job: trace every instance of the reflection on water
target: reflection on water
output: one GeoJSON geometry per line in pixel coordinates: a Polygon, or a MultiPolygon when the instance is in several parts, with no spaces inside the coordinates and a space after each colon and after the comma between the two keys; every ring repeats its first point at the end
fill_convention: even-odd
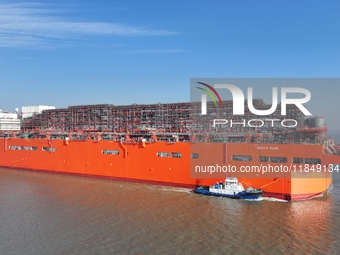
{"type": "Polygon", "coordinates": [[[338,220],[340,212],[340,180],[336,175],[331,196],[297,202],[283,202],[266,199],[262,201],[244,201],[197,195],[185,189],[103,180],[0,168],[0,254],[213,254],[340,254],[340,245],[336,242],[340,233],[340,225],[338,220]]]}

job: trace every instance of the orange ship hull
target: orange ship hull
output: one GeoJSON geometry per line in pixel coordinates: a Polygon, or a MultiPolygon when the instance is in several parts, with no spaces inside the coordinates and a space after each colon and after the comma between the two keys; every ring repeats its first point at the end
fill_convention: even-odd
{"type": "MultiPolygon", "coordinates": [[[[284,144],[255,144],[249,143],[237,144],[232,143],[224,144],[220,143],[194,144],[187,142],[170,143],[166,142],[138,143],[123,143],[119,141],[96,140],[64,140],[5,138],[0,138],[0,165],[5,167],[56,172],[114,179],[127,180],[175,186],[192,187],[199,185],[210,185],[222,179],[205,175],[194,176],[192,162],[199,165],[204,163],[204,159],[209,158],[222,165],[232,164],[239,168],[243,165],[254,166],[263,164],[257,161],[260,155],[273,156],[283,156],[288,158],[287,162],[292,162],[292,157],[309,158],[320,158],[323,166],[340,162],[339,156],[332,156],[324,154],[324,145],[284,144]],[[254,159],[250,162],[232,161],[233,155],[244,155],[249,155],[254,159]],[[159,157],[159,152],[178,153],[181,157],[159,157]],[[190,154],[194,149],[200,156],[196,161],[190,161],[190,154]],[[106,150],[110,153],[102,153],[106,150]]],[[[296,200],[310,198],[321,194],[329,189],[332,183],[332,175],[329,171],[315,172],[307,172],[303,170],[292,173],[276,173],[272,175],[263,174],[259,176],[233,173],[246,187],[251,186],[257,188],[262,188],[265,192],[265,196],[288,200],[296,200]]]]}

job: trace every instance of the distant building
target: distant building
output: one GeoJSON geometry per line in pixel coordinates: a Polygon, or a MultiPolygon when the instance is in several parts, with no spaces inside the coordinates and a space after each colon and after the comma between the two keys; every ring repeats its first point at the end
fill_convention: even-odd
{"type": "Polygon", "coordinates": [[[34,114],[38,114],[42,113],[43,110],[55,109],[55,107],[53,106],[46,106],[41,105],[37,106],[23,106],[22,109],[22,116],[21,114],[22,119],[28,118],[33,116],[34,114]]]}
{"type": "Polygon", "coordinates": [[[0,131],[13,131],[20,130],[21,126],[21,123],[17,113],[13,113],[3,112],[1,110],[0,115],[0,131]]]}

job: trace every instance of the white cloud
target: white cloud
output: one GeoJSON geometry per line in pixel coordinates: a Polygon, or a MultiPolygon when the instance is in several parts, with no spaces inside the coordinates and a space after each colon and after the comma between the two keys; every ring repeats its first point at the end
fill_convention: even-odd
{"type": "Polygon", "coordinates": [[[174,32],[163,30],[156,30],[145,28],[137,27],[116,23],[90,22],[75,22],[66,20],[64,17],[56,15],[61,13],[50,8],[46,5],[34,3],[28,3],[24,4],[0,4],[0,47],[18,47],[44,45],[50,45],[54,40],[58,40],[59,43],[65,40],[75,40],[84,37],[93,36],[162,36],[175,34],[174,32]]]}

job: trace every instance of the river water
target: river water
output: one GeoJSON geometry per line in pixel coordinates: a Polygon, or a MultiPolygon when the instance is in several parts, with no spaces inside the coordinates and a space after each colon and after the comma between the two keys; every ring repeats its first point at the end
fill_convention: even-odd
{"type": "Polygon", "coordinates": [[[57,174],[0,168],[0,254],[160,254],[318,254],[340,254],[340,223],[340,174],[334,175],[332,191],[330,195],[304,201],[285,202],[266,199],[262,201],[246,201],[198,195],[192,193],[187,189],[115,181],[57,174]]]}

